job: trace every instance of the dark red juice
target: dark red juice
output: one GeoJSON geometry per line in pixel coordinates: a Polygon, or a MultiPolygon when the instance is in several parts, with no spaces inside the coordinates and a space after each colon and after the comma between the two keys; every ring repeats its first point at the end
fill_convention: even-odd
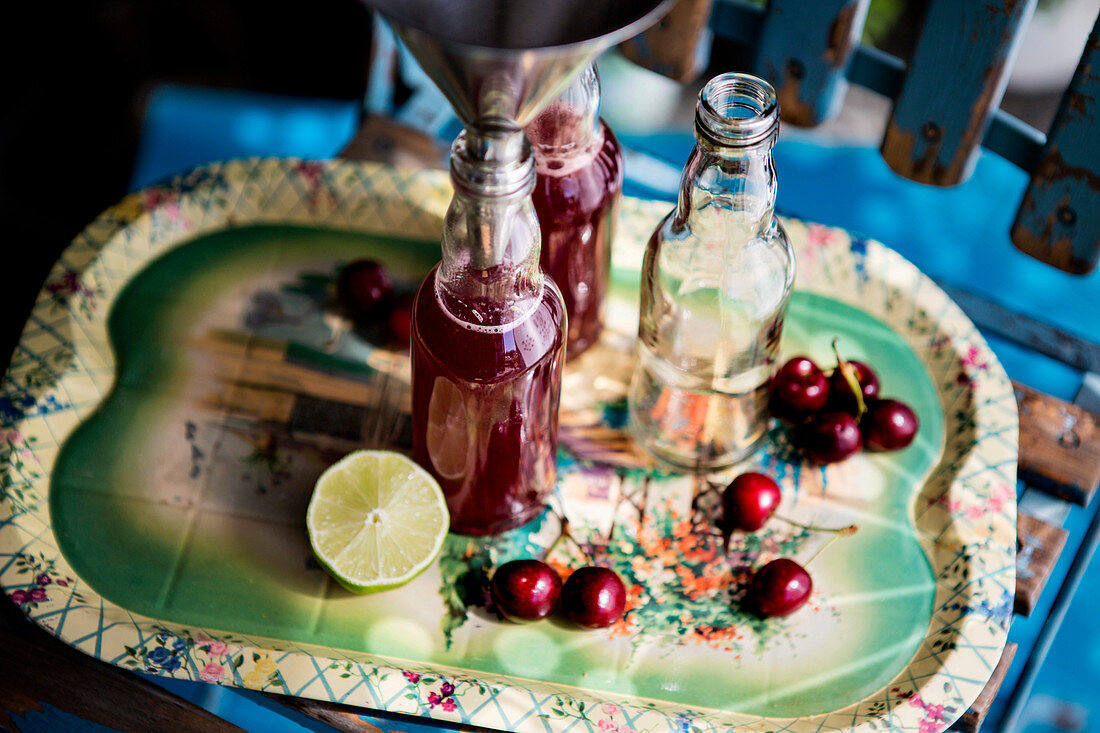
{"type": "Polygon", "coordinates": [[[526,130],[536,147],[537,176],[532,198],[541,228],[541,265],[562,291],[568,315],[568,357],[575,357],[597,341],[603,325],[602,305],[609,283],[612,238],[622,186],[621,148],[610,128],[600,120],[587,141],[572,146],[561,141],[570,139],[572,130],[585,124],[583,116],[566,105],[555,104],[540,114],[526,130]]]}
{"type": "MultiPolygon", "coordinates": [[[[539,514],[554,484],[560,380],[564,359],[563,305],[556,287],[544,277],[541,293],[525,314],[502,326],[470,326],[460,312],[456,318],[440,304],[436,286],[437,267],[425,279],[415,299],[411,349],[413,376],[413,457],[437,478],[449,504],[452,531],[471,534],[492,534],[524,524],[539,514]]],[[[492,302],[466,304],[491,324],[492,302]]]]}

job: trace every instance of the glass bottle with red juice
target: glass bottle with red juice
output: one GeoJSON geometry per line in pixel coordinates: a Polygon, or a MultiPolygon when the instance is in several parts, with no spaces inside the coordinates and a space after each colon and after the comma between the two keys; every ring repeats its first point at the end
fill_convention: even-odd
{"type": "Polygon", "coordinates": [[[534,147],[537,166],[536,184],[532,197],[542,234],[541,265],[562,291],[569,319],[567,354],[570,359],[578,356],[597,341],[603,325],[602,305],[609,284],[612,241],[623,181],[621,148],[610,128],[599,117],[600,86],[595,67],[590,65],[567,90],[529,124],[525,130],[534,147]]]}
{"type": "Polygon", "coordinates": [[[411,326],[413,458],[437,478],[447,499],[453,531],[471,534],[492,534],[527,523],[541,512],[554,484],[561,374],[565,355],[565,307],[559,289],[539,268],[540,229],[529,197],[535,178],[532,150],[519,127],[506,122],[481,122],[460,135],[452,148],[451,167],[454,196],[444,221],[441,262],[425,277],[414,302],[411,326]]]}

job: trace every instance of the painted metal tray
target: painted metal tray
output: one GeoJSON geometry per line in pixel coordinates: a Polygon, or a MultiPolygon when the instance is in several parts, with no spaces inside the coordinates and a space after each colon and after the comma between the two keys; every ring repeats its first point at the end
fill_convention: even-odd
{"type": "MultiPolygon", "coordinates": [[[[806,559],[825,538],[775,521],[756,534],[734,536],[728,555],[713,532],[716,492],[700,479],[665,473],[637,453],[623,429],[641,253],[666,204],[626,200],[615,246],[608,329],[602,343],[566,369],[558,485],[550,511],[529,526],[487,542],[452,534],[433,568],[402,589],[364,597],[343,592],[312,562],[302,519],[313,480],[325,465],[355,446],[408,444],[408,356],[379,328],[354,329],[330,306],[332,281],[343,262],[364,255],[385,261],[400,289],[410,291],[438,256],[437,235],[449,195],[445,174],[347,162],[256,160],[214,165],[130,196],[101,216],[66,250],[44,286],[0,391],[0,584],[30,618],[66,642],[103,660],[147,672],[349,703],[508,730],[941,730],[965,711],[990,676],[1005,642],[1014,591],[1017,412],[1010,382],[973,326],[935,285],[890,249],[823,226],[787,220],[800,267],[782,349],[828,362],[830,340],[839,335],[845,353],[879,367],[885,393],[913,404],[923,424],[916,443],[903,452],[858,456],[828,468],[803,466],[779,426],[749,463],[780,478],[784,515],[821,524],[861,526],[814,561],[811,605],[786,619],[758,620],[738,605],[751,568],[781,554],[806,559]],[[580,631],[552,621],[513,626],[487,615],[479,600],[486,570],[511,557],[542,554],[559,534],[563,515],[587,550],[618,570],[629,586],[629,611],[607,631],[580,631]]],[[[581,561],[570,543],[559,543],[549,559],[566,572],[581,561]]]]}

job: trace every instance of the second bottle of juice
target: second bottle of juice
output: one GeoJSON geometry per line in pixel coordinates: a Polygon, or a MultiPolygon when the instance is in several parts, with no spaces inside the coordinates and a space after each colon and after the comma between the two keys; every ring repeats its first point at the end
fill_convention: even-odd
{"type": "Polygon", "coordinates": [[[597,341],[603,325],[602,307],[610,276],[611,248],[623,180],[621,149],[612,131],[599,117],[600,86],[595,67],[589,65],[563,94],[533,120],[524,130],[533,144],[537,165],[537,181],[532,197],[542,233],[541,265],[563,292],[569,320],[567,354],[570,359],[575,358],[597,341]]]}

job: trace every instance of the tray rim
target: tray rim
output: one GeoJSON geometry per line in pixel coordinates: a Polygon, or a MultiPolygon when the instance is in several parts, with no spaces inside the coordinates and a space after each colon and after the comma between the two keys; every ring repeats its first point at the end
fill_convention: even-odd
{"type": "MultiPolygon", "coordinates": [[[[725,728],[731,721],[666,703],[646,703],[635,698],[614,699],[554,684],[465,671],[434,664],[409,669],[382,663],[373,655],[185,627],[133,614],[84,588],[58,551],[48,513],[48,469],[37,474],[23,462],[36,450],[15,438],[28,421],[51,415],[48,389],[15,420],[0,416],[7,440],[0,447],[5,482],[0,509],[0,573],[0,584],[31,620],[65,642],[100,659],[128,668],[124,654],[112,657],[106,649],[146,650],[150,642],[187,648],[186,663],[137,668],[169,676],[201,679],[214,658],[243,661],[217,683],[252,688],[260,673],[275,691],[479,725],[538,730],[551,721],[534,714],[548,704],[574,713],[555,722],[604,732],[606,724],[634,727],[663,725],[678,730],[725,728]],[[478,688],[501,708],[499,715],[486,704],[469,711],[430,702],[431,693],[419,681],[435,671],[446,675],[458,689],[453,699],[473,702],[478,688]],[[17,559],[35,553],[49,569],[50,584],[34,586],[18,568],[17,559]],[[354,674],[363,680],[345,694],[337,694],[325,683],[326,671],[354,674]],[[35,587],[49,587],[45,601],[19,603],[35,587]],[[41,504],[29,509],[24,488],[41,504]],[[304,661],[313,666],[313,677],[304,674],[304,661]],[[294,690],[289,681],[305,683],[294,690]]],[[[379,224],[368,217],[400,199],[405,207],[399,223],[386,213],[383,229],[410,237],[435,238],[450,194],[444,172],[403,171],[363,162],[258,158],[211,164],[129,195],[92,222],[59,257],[42,289],[0,390],[9,405],[29,394],[14,378],[17,356],[36,353],[29,341],[40,337],[40,326],[52,317],[79,330],[103,321],[124,283],[153,257],[198,235],[233,225],[277,223],[368,229],[379,224]],[[124,251],[133,238],[145,236],[151,249],[133,260],[123,258],[124,272],[104,302],[95,302],[101,284],[89,278],[96,264],[102,265],[109,247],[124,251]],[[365,210],[342,209],[342,196],[358,191],[370,193],[365,210]],[[279,185],[290,187],[291,208],[279,206],[279,185]]],[[[986,405],[986,411],[975,411],[975,430],[984,430],[958,474],[975,460],[980,446],[998,455],[977,470],[1011,482],[1012,490],[989,519],[1001,534],[1011,528],[1013,561],[997,571],[1003,583],[1014,582],[1015,488],[1017,417],[1011,383],[974,326],[948,297],[913,265],[879,243],[846,234],[847,244],[890,276],[882,286],[910,289],[941,310],[935,326],[953,338],[945,347],[966,346],[970,362],[962,365],[976,404],[986,405]]],[[[929,730],[950,724],[932,684],[936,674],[912,683],[914,694],[881,700],[882,714],[864,714],[849,709],[782,722],[784,730],[852,729],[929,730]],[[842,726],[828,720],[833,714],[850,720],[842,726]]],[[[991,486],[946,484],[934,497],[926,483],[913,504],[928,498],[927,511],[944,511],[954,518],[989,503],[991,486]],[[941,501],[953,487],[960,504],[953,509],[941,501]]],[[[1007,623],[983,635],[983,649],[974,653],[992,672],[1007,637],[1007,623]]],[[[69,431],[111,391],[114,380],[113,355],[108,347],[99,370],[110,373],[108,386],[98,389],[98,399],[71,409],[69,431]]],[[[844,230],[783,218],[792,226],[805,228],[824,248],[842,246],[828,241],[830,233],[844,230]]],[[[960,716],[986,683],[980,679],[955,680],[965,705],[950,715],[960,716]]],[[[754,729],[775,726],[781,720],[724,714],[742,718],[733,724],[754,729]]],[[[973,605],[965,607],[957,622],[960,629],[979,632],[973,605]]],[[[833,290],[822,292],[800,272],[798,287],[846,301],[833,290]]],[[[956,649],[943,650],[941,666],[961,660],[956,649]]],[[[663,202],[626,201],[626,207],[669,206],[663,202]]]]}

